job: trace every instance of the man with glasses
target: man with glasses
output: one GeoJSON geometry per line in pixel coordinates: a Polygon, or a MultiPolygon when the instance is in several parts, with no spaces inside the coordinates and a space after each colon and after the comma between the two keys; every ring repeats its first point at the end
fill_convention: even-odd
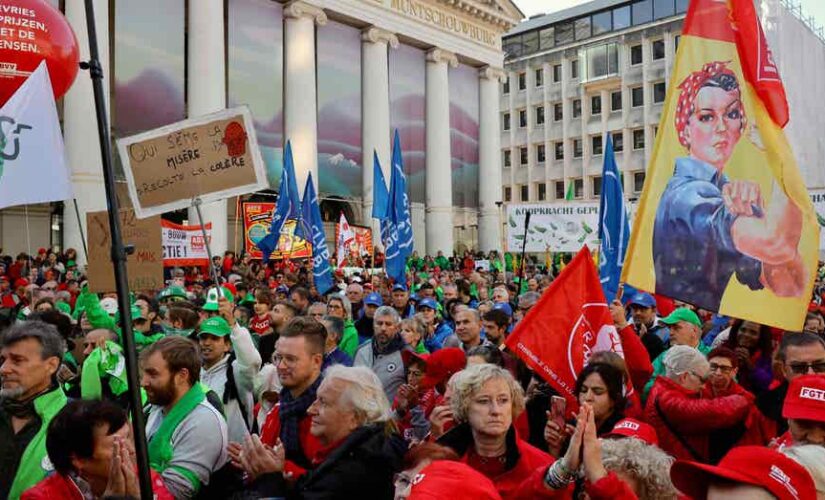
{"type": "Polygon", "coordinates": [[[709,364],[703,353],[692,347],[677,344],[667,351],[664,358],[665,374],[656,378],[645,408],[644,419],[656,429],[660,447],[670,455],[678,459],[693,460],[707,463],[710,459],[710,435],[715,430],[733,427],[744,422],[748,415],[751,404],[747,398],[738,394],[712,399],[703,399],[701,393],[710,376],[709,364]]]}
{"type": "Polygon", "coordinates": [[[756,404],[762,414],[777,424],[778,435],[783,434],[788,430],[787,422],[782,415],[782,409],[788,390],[789,383],[797,377],[808,374],[825,374],[825,340],[812,333],[802,332],[804,333],[785,333],[780,344],[776,357],[777,361],[782,364],[780,370],[785,380],[781,385],[774,389],[763,393],[756,399],[756,404]]]}

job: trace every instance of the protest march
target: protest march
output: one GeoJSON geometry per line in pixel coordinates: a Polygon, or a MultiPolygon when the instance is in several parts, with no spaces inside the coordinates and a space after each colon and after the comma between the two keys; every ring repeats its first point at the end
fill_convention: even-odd
{"type": "MultiPolygon", "coordinates": [[[[42,247],[12,254],[0,248],[0,498],[19,499],[539,499],[753,499],[812,500],[825,498],[825,262],[820,260],[820,225],[784,128],[794,119],[752,0],[692,0],[685,19],[642,192],[630,210],[613,137],[605,135],[599,204],[576,203],[532,210],[530,204],[512,204],[501,224],[509,236],[506,247],[427,253],[416,244],[413,186],[401,130],[386,130],[387,152],[371,151],[369,226],[352,223],[345,213],[324,213],[320,174],[301,171],[302,137],[284,135],[282,167],[272,187],[252,111],[246,105],[234,105],[112,140],[105,124],[105,99],[99,99],[106,210],[76,213],[84,232],[83,248],[42,247]],[[278,198],[237,203],[243,250],[216,249],[220,227],[208,220],[210,205],[271,188],[278,198]],[[186,222],[170,220],[168,213],[185,210],[186,222]],[[116,194],[114,159],[124,180],[116,194]]],[[[72,84],[51,59],[38,59],[0,108],[0,209],[74,198],[56,103],[72,84]]],[[[37,24],[38,11],[0,5],[0,12],[37,24]]],[[[94,43],[87,77],[102,86],[94,43]]]]}

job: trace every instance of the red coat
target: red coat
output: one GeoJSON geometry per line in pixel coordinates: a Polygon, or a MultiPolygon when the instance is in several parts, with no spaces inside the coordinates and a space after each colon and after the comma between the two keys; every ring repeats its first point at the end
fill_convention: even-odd
{"type": "MultiPolygon", "coordinates": [[[[299,422],[298,428],[299,434],[299,440],[305,456],[308,460],[312,460],[324,447],[317,438],[310,433],[311,419],[310,415],[305,415],[299,422]]],[[[280,405],[276,405],[267,416],[264,424],[261,430],[260,437],[262,442],[273,447],[280,435],[280,420],[279,416],[280,405]]],[[[292,474],[292,477],[296,479],[307,471],[304,468],[294,462],[287,460],[284,471],[287,475],[292,474]]]]}
{"type": "Polygon", "coordinates": [[[638,335],[633,324],[629,324],[618,331],[622,345],[622,348],[629,377],[635,390],[638,394],[642,394],[645,386],[652,375],[654,371],[648,352],[638,335]]]}
{"type": "Polygon", "coordinates": [[[708,433],[713,430],[731,427],[746,419],[752,405],[747,398],[737,394],[715,399],[702,399],[699,392],[688,390],[670,379],[659,376],[656,380],[650,392],[645,409],[645,420],[654,427],[658,435],[660,448],[677,459],[706,461],[708,457],[708,433]],[[699,456],[695,457],[688,447],[677,437],[676,432],[699,456]],[[664,422],[659,413],[657,406],[670,424],[664,422]]]}
{"type": "Polygon", "coordinates": [[[585,490],[591,500],[637,500],[638,498],[629,485],[617,477],[615,472],[609,470],[608,475],[597,481],[595,483],[585,482],[585,490]]]}
{"type": "Polygon", "coordinates": [[[732,381],[729,387],[725,391],[715,392],[710,384],[706,384],[702,392],[702,399],[713,399],[736,394],[743,396],[749,401],[750,405],[749,411],[745,423],[745,433],[737,442],[735,446],[745,446],[749,445],[758,446],[767,446],[777,433],[776,423],[772,420],[765,417],[755,404],[755,396],[736,382],[732,381]]]}
{"type": "MultiPolygon", "coordinates": [[[[21,496],[21,500],[83,500],[83,495],[78,487],[70,477],[61,474],[54,473],[42,480],[34,486],[25,491],[21,496]]],[[[154,493],[154,498],[158,500],[173,500],[173,496],[166,488],[160,475],[152,469],[149,474],[151,474],[152,489],[154,493]]]]}

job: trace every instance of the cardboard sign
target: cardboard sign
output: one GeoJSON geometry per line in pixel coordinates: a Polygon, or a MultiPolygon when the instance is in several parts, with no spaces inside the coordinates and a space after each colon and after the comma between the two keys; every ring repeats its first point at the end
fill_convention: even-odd
{"type": "Polygon", "coordinates": [[[265,169],[256,138],[250,113],[247,107],[239,107],[193,119],[186,120],[154,130],[118,140],[117,145],[129,187],[129,194],[138,217],[142,218],[191,206],[193,198],[199,198],[204,202],[215,201],[267,188],[265,169]]]}
{"type": "MultiPolygon", "coordinates": [[[[203,237],[203,232],[200,225],[186,226],[177,224],[162,219],[162,251],[164,267],[185,266],[209,266],[208,252],[203,237]]],[[[207,238],[211,241],[211,223],[206,223],[207,238]]]]}
{"type": "MultiPolygon", "coordinates": [[[[160,223],[160,216],[139,220],[132,209],[122,209],[120,213],[121,226],[124,245],[134,245],[135,251],[127,257],[127,271],[129,290],[134,291],[156,289],[164,287],[163,277],[160,223]]],[[[111,237],[107,211],[87,212],[88,263],[87,272],[89,287],[92,292],[116,292],[113,264],[111,260],[111,237]]]]}
{"type": "MultiPolygon", "coordinates": [[[[242,204],[244,235],[244,245],[245,253],[258,260],[262,259],[262,253],[256,244],[269,233],[272,217],[276,204],[271,202],[247,202],[242,204]]],[[[280,236],[277,247],[270,257],[271,261],[285,258],[298,259],[311,257],[311,246],[307,241],[293,236],[295,225],[294,221],[290,220],[285,223],[283,232],[280,236]]]]}

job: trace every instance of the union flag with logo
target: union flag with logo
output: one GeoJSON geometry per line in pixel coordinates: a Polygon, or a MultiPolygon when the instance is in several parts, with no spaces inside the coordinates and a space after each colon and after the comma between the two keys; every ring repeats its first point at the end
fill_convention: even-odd
{"type": "Polygon", "coordinates": [[[766,40],[752,0],[692,0],[689,7],[660,122],[623,269],[622,282],[712,311],[788,330],[801,330],[813,284],[818,255],[819,229],[815,212],[783,129],[791,118],[780,74],[766,40]]]}
{"type": "Polygon", "coordinates": [[[590,251],[585,245],[544,293],[536,304],[516,326],[505,342],[506,347],[518,356],[568,400],[568,408],[577,408],[578,402],[575,393],[575,384],[578,375],[593,353],[601,351],[613,351],[623,356],[622,344],[612,319],[590,251]]]}

